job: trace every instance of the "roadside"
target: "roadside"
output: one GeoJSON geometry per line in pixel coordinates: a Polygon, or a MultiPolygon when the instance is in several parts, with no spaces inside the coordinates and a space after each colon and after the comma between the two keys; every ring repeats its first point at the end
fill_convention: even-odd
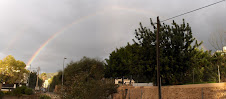
{"type": "Polygon", "coordinates": [[[51,99],[62,99],[59,97],[61,96],[57,94],[52,92],[48,92],[44,93],[41,94],[43,94],[51,97],[51,99]]]}

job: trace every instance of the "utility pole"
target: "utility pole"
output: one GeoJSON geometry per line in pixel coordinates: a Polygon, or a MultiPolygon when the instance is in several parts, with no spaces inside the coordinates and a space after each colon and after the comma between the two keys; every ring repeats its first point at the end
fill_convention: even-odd
{"type": "Polygon", "coordinates": [[[28,81],[28,87],[30,87],[29,83],[30,81],[31,68],[31,63],[30,65],[30,69],[28,81]]]}
{"type": "Polygon", "coordinates": [[[160,82],[161,84],[160,75],[160,65],[159,56],[160,58],[159,54],[160,50],[159,41],[159,33],[160,29],[159,31],[160,25],[159,17],[157,17],[157,27],[156,40],[156,52],[157,58],[156,56],[157,64],[157,83],[158,87],[159,99],[161,99],[161,85],[160,82]]]}
{"type": "Polygon", "coordinates": [[[40,68],[39,66],[37,69],[37,77],[35,90],[39,90],[38,83],[38,79],[40,68]]]}
{"type": "Polygon", "coordinates": [[[64,82],[63,84],[64,74],[64,63],[65,59],[66,59],[68,58],[64,58],[63,60],[63,64],[62,77],[62,88],[61,86],[62,96],[63,94],[63,88],[64,82]]]}
{"type": "Polygon", "coordinates": [[[220,84],[220,73],[219,64],[218,66],[218,78],[220,84]]]}

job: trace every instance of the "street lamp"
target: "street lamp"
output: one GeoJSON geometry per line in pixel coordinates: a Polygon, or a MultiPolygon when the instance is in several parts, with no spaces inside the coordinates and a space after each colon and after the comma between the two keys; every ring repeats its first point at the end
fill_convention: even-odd
{"type": "Polygon", "coordinates": [[[64,71],[64,65],[65,59],[66,59],[68,58],[64,58],[63,60],[63,64],[62,77],[62,93],[63,91],[63,83],[64,71]]]}

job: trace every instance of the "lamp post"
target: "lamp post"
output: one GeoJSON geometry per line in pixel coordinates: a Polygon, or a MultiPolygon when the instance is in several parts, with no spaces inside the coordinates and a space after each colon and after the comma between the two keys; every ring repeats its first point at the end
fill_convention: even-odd
{"type": "Polygon", "coordinates": [[[62,95],[63,93],[63,83],[64,71],[64,65],[65,59],[66,59],[68,58],[64,58],[63,60],[63,64],[62,77],[62,87],[61,91],[62,89],[62,95]]]}

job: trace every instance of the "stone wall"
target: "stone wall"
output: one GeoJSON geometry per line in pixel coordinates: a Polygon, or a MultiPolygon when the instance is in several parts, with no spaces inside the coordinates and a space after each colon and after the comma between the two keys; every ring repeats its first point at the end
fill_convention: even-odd
{"type": "MultiPolygon", "coordinates": [[[[182,85],[166,86],[162,86],[162,99],[226,99],[226,83],[212,83],[208,84],[200,84],[182,85]]],[[[158,99],[158,90],[157,86],[146,86],[140,87],[126,86],[122,86],[118,88],[118,93],[114,95],[114,99],[158,99]]]]}

